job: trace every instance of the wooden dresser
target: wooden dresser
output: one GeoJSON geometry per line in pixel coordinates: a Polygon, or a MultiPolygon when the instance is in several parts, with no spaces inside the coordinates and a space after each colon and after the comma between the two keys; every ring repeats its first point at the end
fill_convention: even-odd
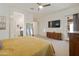
{"type": "Polygon", "coordinates": [[[69,42],[69,50],[70,56],[79,56],[79,33],[69,33],[69,39],[70,37],[69,42]]]}
{"type": "Polygon", "coordinates": [[[47,37],[52,39],[61,40],[62,38],[62,37],[61,33],[53,32],[47,32],[47,37]]]}

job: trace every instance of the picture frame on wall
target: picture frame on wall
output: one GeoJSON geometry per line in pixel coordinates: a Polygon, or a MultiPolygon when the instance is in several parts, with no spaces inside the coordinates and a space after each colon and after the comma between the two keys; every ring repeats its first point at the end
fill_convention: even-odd
{"type": "Polygon", "coordinates": [[[4,16],[0,16],[0,30],[5,30],[6,28],[6,17],[4,16]]]}

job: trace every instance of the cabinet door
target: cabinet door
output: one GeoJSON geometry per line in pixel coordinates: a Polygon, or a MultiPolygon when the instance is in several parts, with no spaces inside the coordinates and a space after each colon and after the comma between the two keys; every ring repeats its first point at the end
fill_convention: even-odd
{"type": "Polygon", "coordinates": [[[74,52],[75,56],[79,56],[79,39],[75,39],[75,48],[74,46],[75,50],[75,54],[74,52]]]}
{"type": "Polygon", "coordinates": [[[79,37],[75,36],[71,38],[70,39],[70,56],[79,56],[79,37]]]}
{"type": "Polygon", "coordinates": [[[70,39],[69,45],[70,43],[69,50],[70,56],[74,56],[75,54],[74,55],[75,50],[75,46],[74,41],[70,39]]]}

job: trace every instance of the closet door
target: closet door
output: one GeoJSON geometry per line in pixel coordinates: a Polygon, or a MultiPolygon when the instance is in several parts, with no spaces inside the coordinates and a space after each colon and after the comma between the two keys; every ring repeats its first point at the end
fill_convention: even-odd
{"type": "Polygon", "coordinates": [[[34,36],[37,36],[38,34],[38,22],[33,22],[33,24],[34,36]]]}

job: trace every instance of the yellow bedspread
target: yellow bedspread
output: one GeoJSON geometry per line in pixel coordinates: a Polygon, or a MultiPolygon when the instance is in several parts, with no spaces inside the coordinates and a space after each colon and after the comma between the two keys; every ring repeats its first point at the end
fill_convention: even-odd
{"type": "Polygon", "coordinates": [[[3,40],[3,47],[0,51],[0,57],[1,55],[4,56],[46,56],[44,55],[50,56],[55,54],[54,49],[52,45],[53,44],[51,44],[46,40],[40,38],[32,37],[16,37],[18,38],[8,39],[3,40]]]}

